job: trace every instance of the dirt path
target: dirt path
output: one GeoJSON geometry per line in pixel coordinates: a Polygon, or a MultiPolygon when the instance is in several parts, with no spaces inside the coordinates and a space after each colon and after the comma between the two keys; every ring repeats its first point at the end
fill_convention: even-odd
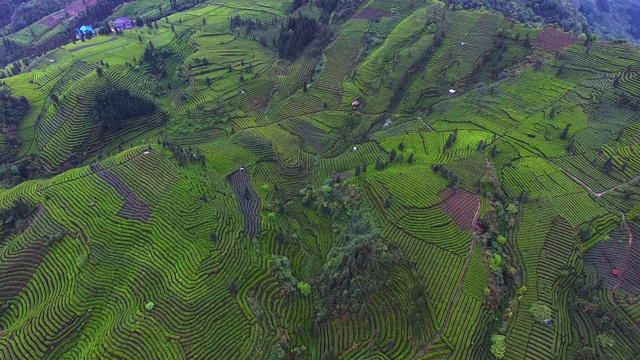
{"type": "Polygon", "coordinates": [[[585,188],[595,196],[599,198],[600,197],[612,191],[614,191],[623,186],[634,182],[640,180],[640,175],[637,176],[612,188],[606,190],[602,192],[597,193],[589,186],[574,176],[563,170],[564,173],[574,181],[585,188]]]}
{"type": "Polygon", "coordinates": [[[471,245],[465,261],[464,271],[456,292],[450,303],[442,326],[436,335],[426,343],[412,359],[415,360],[424,355],[428,350],[429,346],[430,346],[443,335],[450,320],[453,310],[461,292],[465,281],[475,244],[474,237],[476,233],[476,226],[477,220],[481,206],[481,202],[479,196],[476,196],[477,202],[477,209],[473,218],[471,227],[472,231],[471,236],[471,245]]]}
{"type": "Polygon", "coordinates": [[[623,224],[629,233],[629,242],[625,260],[623,267],[620,272],[619,282],[613,287],[610,294],[612,300],[615,304],[615,299],[614,297],[616,289],[623,283],[624,279],[625,272],[628,267],[631,255],[633,244],[633,232],[626,220],[625,214],[621,212],[623,224]]]}
{"type": "Polygon", "coordinates": [[[117,38],[115,37],[110,37],[108,40],[92,44],[88,44],[79,46],[70,50],[71,53],[76,52],[83,49],[100,45],[104,44],[117,40],[117,38]]]}

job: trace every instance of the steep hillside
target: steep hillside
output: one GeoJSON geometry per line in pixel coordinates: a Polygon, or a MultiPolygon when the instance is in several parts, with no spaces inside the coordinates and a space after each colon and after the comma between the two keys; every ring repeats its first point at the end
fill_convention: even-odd
{"type": "Polygon", "coordinates": [[[640,187],[640,50],[624,43],[608,44],[573,36],[554,27],[534,28],[517,25],[495,12],[462,10],[437,1],[372,0],[367,2],[213,0],[161,18],[151,1],[137,0],[120,7],[113,16],[146,17],[148,25],[79,41],[49,51],[16,75],[3,79],[0,181],[0,359],[442,359],[640,359],[640,269],[640,187]]]}
{"type": "Polygon", "coordinates": [[[451,3],[459,4],[466,9],[475,9],[479,8],[497,11],[514,20],[538,27],[543,24],[557,24],[566,31],[570,31],[576,34],[584,33],[589,36],[592,34],[609,41],[624,39],[640,45],[640,4],[633,0],[578,0],[570,1],[548,0],[490,0],[481,2],[469,0],[458,0],[451,3]]]}

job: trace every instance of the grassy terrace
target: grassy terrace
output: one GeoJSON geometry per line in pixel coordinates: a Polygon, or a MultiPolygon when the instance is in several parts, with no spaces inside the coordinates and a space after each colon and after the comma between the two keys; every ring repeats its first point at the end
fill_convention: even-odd
{"type": "MultiPolygon", "coordinates": [[[[504,335],[504,359],[573,359],[591,349],[601,358],[638,359],[640,309],[637,267],[640,251],[628,239],[640,237],[640,51],[625,44],[576,43],[557,55],[537,46],[554,32],[522,27],[492,13],[455,10],[437,1],[367,0],[351,18],[330,18],[331,40],[318,56],[310,47],[293,61],[281,60],[273,44],[290,11],[290,0],[248,1],[216,0],[158,19],[155,26],[136,28],[54,49],[23,73],[3,80],[14,96],[25,96],[32,107],[13,134],[0,134],[0,150],[6,149],[10,135],[20,139],[17,161],[31,159],[48,178],[29,180],[14,187],[0,186],[0,211],[22,199],[33,211],[0,230],[0,359],[82,359],[103,358],[168,359],[497,359],[491,336],[504,335]],[[305,193],[337,178],[360,189],[383,238],[397,245],[405,259],[385,279],[365,279],[383,284],[377,292],[364,296],[361,310],[318,319],[320,279],[340,242],[339,221],[304,203],[305,193]],[[116,88],[155,105],[150,114],[125,119],[118,129],[103,133],[94,110],[96,97],[116,88]],[[234,16],[268,23],[263,30],[251,32],[245,26],[229,27],[234,16]],[[541,322],[530,309],[537,304],[550,309],[549,323],[541,322]],[[287,286],[287,280],[311,285],[311,293],[287,286]],[[142,59],[150,46],[157,63],[142,59]],[[599,312],[616,317],[606,327],[599,312]],[[599,311],[583,310],[585,302],[599,311]],[[282,270],[282,256],[291,267],[282,270]]],[[[153,17],[161,13],[154,1],[136,0],[119,7],[112,16],[153,17]]],[[[320,19],[321,8],[307,3],[295,12],[320,19]]],[[[35,41],[27,29],[11,36],[23,42],[35,41]]],[[[33,25],[36,37],[48,31],[33,25]]]]}

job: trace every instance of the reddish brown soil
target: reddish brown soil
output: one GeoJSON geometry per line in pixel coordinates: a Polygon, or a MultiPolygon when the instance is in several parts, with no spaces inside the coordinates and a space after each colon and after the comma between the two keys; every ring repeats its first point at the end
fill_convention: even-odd
{"type": "Polygon", "coordinates": [[[40,21],[40,24],[52,27],[56,26],[59,23],[63,20],[65,15],[63,11],[60,11],[60,12],[53,14],[46,18],[40,21]]]}
{"type": "Polygon", "coordinates": [[[441,206],[443,210],[447,213],[461,230],[466,231],[472,230],[473,219],[477,211],[480,206],[480,202],[477,196],[464,190],[451,188],[449,188],[441,194],[442,199],[441,206]]]}
{"type": "Polygon", "coordinates": [[[66,6],[65,5],[64,11],[57,12],[44,19],[40,21],[40,24],[49,26],[53,27],[60,23],[65,17],[65,12],[68,13],[70,18],[74,18],[84,11],[89,7],[97,3],[100,0],[85,0],[83,4],[83,0],[77,0],[66,6]]]}
{"type": "Polygon", "coordinates": [[[77,0],[72,3],[66,6],[65,10],[70,16],[72,18],[76,17],[79,14],[84,11],[89,7],[97,3],[99,1],[97,0],[85,0],[83,4],[83,0],[77,0]]]}
{"type": "Polygon", "coordinates": [[[578,40],[575,36],[565,33],[554,27],[547,27],[540,32],[535,40],[535,47],[538,49],[550,52],[555,54],[558,53],[563,53],[566,49],[575,44],[578,40]]]}
{"type": "Polygon", "coordinates": [[[236,197],[241,213],[245,219],[245,233],[251,238],[257,237],[261,232],[261,226],[262,220],[260,215],[261,203],[260,198],[255,191],[251,182],[249,171],[243,168],[239,169],[227,177],[227,181],[232,187],[236,197]]]}
{"type": "Polygon", "coordinates": [[[383,11],[374,9],[366,8],[354,15],[354,18],[358,19],[379,20],[383,18],[384,17],[390,16],[390,13],[383,11]]]}
{"type": "Polygon", "coordinates": [[[97,164],[95,165],[91,165],[92,171],[109,184],[114,187],[117,192],[124,198],[125,203],[118,215],[124,218],[134,220],[138,220],[142,222],[147,222],[151,215],[151,210],[147,204],[146,204],[121,181],[118,177],[101,166],[97,164]]]}

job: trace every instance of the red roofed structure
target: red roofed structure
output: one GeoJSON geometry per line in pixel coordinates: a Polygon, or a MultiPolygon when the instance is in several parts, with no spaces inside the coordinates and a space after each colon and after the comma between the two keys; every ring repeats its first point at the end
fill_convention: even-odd
{"type": "Polygon", "coordinates": [[[617,269],[613,269],[612,271],[613,275],[618,276],[619,274],[619,270],[617,269]]]}
{"type": "Polygon", "coordinates": [[[356,100],[352,102],[352,106],[357,106],[361,103],[357,100],[356,100]]]}

